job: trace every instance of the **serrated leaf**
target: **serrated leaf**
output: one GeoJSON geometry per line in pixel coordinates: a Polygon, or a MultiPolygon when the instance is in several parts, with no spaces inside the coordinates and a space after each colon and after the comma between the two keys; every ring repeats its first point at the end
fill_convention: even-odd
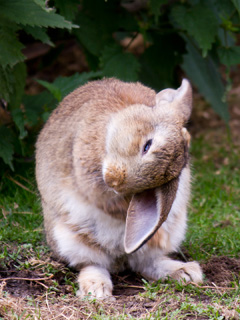
{"type": "Polygon", "coordinates": [[[0,0],[0,18],[6,18],[19,24],[33,26],[39,26],[57,28],[64,28],[71,29],[79,26],[74,25],[70,22],[65,20],[62,16],[56,14],[52,8],[47,8],[42,6],[40,2],[32,0],[10,0],[6,1],[4,0],[0,0]]]}
{"type": "Polygon", "coordinates": [[[60,94],[62,99],[68,94],[81,85],[87,82],[88,80],[98,78],[102,76],[102,72],[98,71],[99,72],[85,72],[81,74],[77,73],[69,77],[59,77],[52,83],[44,82],[46,88],[49,87],[50,91],[44,91],[37,95],[26,95],[23,97],[23,101],[27,123],[32,126],[37,124],[41,116],[45,120],[47,119],[50,113],[56,106],[59,102],[53,94],[52,89],[56,90],[58,96],[60,94]]]}
{"type": "Polygon", "coordinates": [[[61,101],[62,97],[62,96],[61,92],[57,86],[52,83],[50,83],[46,81],[41,80],[37,80],[37,82],[50,91],[51,94],[52,92],[52,95],[56,98],[58,102],[61,101]]]}
{"type": "Polygon", "coordinates": [[[238,12],[240,15],[240,0],[231,0],[238,12]]]}
{"type": "Polygon", "coordinates": [[[40,27],[23,26],[24,31],[32,36],[34,39],[39,40],[42,42],[51,46],[54,46],[53,42],[50,39],[48,35],[46,30],[44,28],[40,27]]]}
{"type": "Polygon", "coordinates": [[[26,123],[31,126],[38,124],[38,122],[42,115],[44,111],[49,109],[49,107],[53,107],[50,109],[52,110],[54,106],[55,108],[57,103],[56,99],[53,98],[52,94],[48,91],[45,90],[39,94],[35,95],[24,95],[23,100],[24,110],[25,108],[26,123]]]}
{"type": "Polygon", "coordinates": [[[155,18],[155,23],[159,22],[158,21],[158,19],[160,15],[160,10],[162,5],[168,3],[168,0],[150,0],[149,2],[149,6],[151,11],[155,18]]]}
{"type": "Polygon", "coordinates": [[[171,13],[173,20],[191,36],[195,39],[199,46],[202,50],[204,56],[206,56],[208,51],[210,50],[215,39],[218,33],[218,29],[219,25],[218,19],[213,10],[209,8],[202,3],[201,3],[189,9],[184,6],[174,6],[171,13]]]}
{"type": "Polygon", "coordinates": [[[19,108],[20,109],[15,109],[11,112],[13,120],[19,130],[19,139],[24,139],[27,135],[27,131],[25,130],[25,126],[24,115],[23,111],[19,108]]]}
{"type": "Polygon", "coordinates": [[[233,65],[235,65],[240,64],[240,47],[235,46],[233,47],[225,48],[223,47],[218,49],[218,55],[221,63],[229,67],[233,65]]]}
{"type": "Polygon", "coordinates": [[[78,11],[78,6],[80,2],[79,0],[54,0],[54,1],[56,8],[58,8],[61,15],[65,17],[67,19],[71,21],[74,19],[78,11]]]}
{"type": "Polygon", "coordinates": [[[227,104],[223,100],[225,89],[218,68],[210,57],[204,58],[201,55],[192,44],[188,41],[187,46],[188,53],[184,57],[184,61],[182,67],[185,72],[190,79],[197,87],[199,91],[211,105],[216,112],[227,122],[229,121],[229,115],[228,108],[227,104]]]}
{"type": "Polygon", "coordinates": [[[0,26],[0,65],[4,68],[8,65],[13,66],[19,62],[24,61],[25,58],[21,51],[24,47],[24,45],[18,41],[15,31],[10,28],[6,27],[0,26]]]}
{"type": "Polygon", "coordinates": [[[8,103],[10,100],[10,98],[13,91],[13,85],[14,81],[13,76],[11,70],[12,69],[8,66],[5,68],[3,68],[0,64],[0,99],[3,99],[7,101],[8,103]]]}
{"type": "Polygon", "coordinates": [[[53,83],[61,92],[63,98],[68,94],[80,86],[84,84],[88,81],[94,79],[99,78],[103,75],[101,71],[91,71],[89,72],[84,72],[80,74],[79,73],[75,73],[75,74],[69,77],[58,77],[53,83]]]}
{"type": "Polygon", "coordinates": [[[90,19],[92,18],[86,16],[85,14],[81,13],[78,17],[79,25],[80,23],[80,28],[74,32],[77,38],[84,47],[92,54],[96,56],[98,56],[101,52],[102,48],[112,39],[112,36],[110,32],[108,32],[99,26],[96,19],[90,19]]]}
{"type": "Polygon", "coordinates": [[[9,165],[12,170],[14,170],[13,163],[14,146],[13,141],[13,136],[11,130],[5,126],[1,126],[0,129],[0,158],[2,158],[5,164],[9,165]]]}
{"type": "Polygon", "coordinates": [[[185,51],[185,43],[179,35],[173,34],[162,35],[157,33],[152,33],[152,45],[146,49],[139,59],[141,65],[141,69],[139,77],[140,81],[158,91],[163,88],[170,87],[177,85],[177,83],[175,83],[176,75],[175,76],[176,66],[182,62],[182,56],[185,51]]]}
{"type": "Polygon", "coordinates": [[[97,71],[97,72],[92,71],[90,72],[86,72],[79,74],[80,73],[75,73],[75,74],[69,77],[57,77],[53,83],[45,82],[47,81],[37,80],[37,82],[38,82],[48,89],[49,91],[54,97],[59,102],[68,94],[81,85],[85,84],[88,80],[95,78],[98,78],[102,76],[102,72],[101,71],[97,71]]]}
{"type": "Polygon", "coordinates": [[[26,65],[23,63],[18,63],[18,64],[14,66],[11,70],[11,73],[13,77],[13,88],[11,96],[9,101],[11,108],[17,108],[20,106],[22,99],[23,93],[24,95],[24,90],[26,82],[27,71],[26,70],[26,65]]]}
{"type": "Polygon", "coordinates": [[[138,81],[138,73],[140,70],[140,64],[136,57],[129,53],[124,52],[120,46],[114,44],[114,45],[105,47],[100,58],[100,61],[102,68],[103,75],[107,77],[116,77],[122,80],[127,81],[138,81]]]}
{"type": "Polygon", "coordinates": [[[11,104],[11,107],[18,107],[20,104],[24,89],[25,85],[26,71],[26,67],[24,63],[20,63],[18,64],[12,68],[11,69],[8,65],[5,69],[0,66],[0,99],[4,99],[5,100],[11,104]]]}

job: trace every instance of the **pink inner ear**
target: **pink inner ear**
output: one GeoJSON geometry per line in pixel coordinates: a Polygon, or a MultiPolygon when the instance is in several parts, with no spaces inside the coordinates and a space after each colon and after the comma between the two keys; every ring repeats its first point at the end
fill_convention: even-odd
{"type": "Polygon", "coordinates": [[[132,199],[129,206],[127,214],[126,226],[124,244],[126,253],[131,253],[135,251],[147,241],[153,234],[157,229],[160,218],[161,210],[158,209],[157,204],[156,189],[150,189],[138,194],[133,195],[132,199]]]}

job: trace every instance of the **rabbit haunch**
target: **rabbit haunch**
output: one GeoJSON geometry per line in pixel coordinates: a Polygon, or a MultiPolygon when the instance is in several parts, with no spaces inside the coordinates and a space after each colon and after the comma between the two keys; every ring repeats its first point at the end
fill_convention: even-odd
{"type": "Polygon", "coordinates": [[[190,171],[188,163],[188,146],[191,138],[184,126],[190,115],[192,95],[190,86],[187,80],[183,80],[181,87],[177,90],[167,89],[157,93],[139,83],[125,83],[115,79],[105,79],[91,82],[79,88],[67,96],[52,114],[38,137],[36,153],[36,176],[42,202],[45,228],[48,242],[58,256],[73,266],[81,268],[79,278],[80,294],[84,295],[91,291],[94,296],[102,298],[111,294],[112,287],[109,273],[121,268],[120,260],[126,262],[134,270],[140,272],[148,278],[156,279],[170,275],[178,279],[201,281],[202,273],[197,263],[180,263],[166,258],[167,253],[177,249],[184,237],[186,226],[186,213],[190,190],[190,171]]]}

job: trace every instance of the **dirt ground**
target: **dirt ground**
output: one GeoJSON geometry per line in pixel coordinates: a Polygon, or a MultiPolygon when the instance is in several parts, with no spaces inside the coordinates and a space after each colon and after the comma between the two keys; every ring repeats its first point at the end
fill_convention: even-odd
{"type": "MultiPolygon", "coordinates": [[[[77,274],[49,257],[43,261],[33,261],[29,263],[36,268],[33,270],[19,270],[15,267],[8,270],[0,270],[0,316],[4,319],[15,319],[10,311],[14,309],[14,314],[21,315],[25,313],[33,315],[33,319],[91,319],[92,314],[102,314],[103,310],[109,317],[120,315],[125,310],[126,314],[139,318],[146,318],[147,314],[152,313],[157,310],[160,305],[166,305],[173,310],[179,306],[179,303],[185,301],[185,296],[184,292],[175,292],[175,298],[167,301],[163,286],[157,293],[157,299],[152,299],[145,295],[145,291],[141,275],[129,271],[113,276],[114,289],[113,293],[115,301],[107,301],[103,304],[100,302],[82,301],[76,297],[72,285],[66,284],[66,274],[68,279],[74,282],[77,274]],[[49,278],[42,274],[42,268],[44,263],[51,263],[60,270],[49,278]],[[35,316],[39,313],[39,318],[35,316]],[[55,287],[55,292],[52,288],[55,287]]],[[[219,290],[230,288],[232,281],[240,280],[240,259],[236,259],[222,256],[224,257],[213,257],[207,262],[201,265],[205,275],[204,288],[211,288],[219,290]]],[[[193,302],[199,299],[205,303],[211,303],[211,298],[206,295],[202,294],[199,298],[194,297],[193,302]]],[[[225,317],[225,319],[238,319],[237,315],[232,310],[230,315],[225,317]]],[[[208,319],[206,316],[198,319],[208,319]]],[[[229,310],[224,310],[229,313],[229,310]]]]}

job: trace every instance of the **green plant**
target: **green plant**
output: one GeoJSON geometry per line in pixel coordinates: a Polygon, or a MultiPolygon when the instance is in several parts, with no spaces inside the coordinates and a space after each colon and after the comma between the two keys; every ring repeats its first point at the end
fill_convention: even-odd
{"type": "Polygon", "coordinates": [[[0,119],[0,140],[0,158],[13,169],[13,162],[32,155],[36,135],[42,122],[46,121],[51,111],[64,96],[78,86],[91,79],[114,76],[127,81],[140,81],[158,90],[171,86],[178,86],[179,72],[181,68],[220,116],[227,121],[229,117],[226,99],[231,83],[230,70],[240,62],[240,48],[237,44],[240,22],[240,3],[235,0],[185,0],[181,1],[153,0],[145,1],[105,0],[53,0],[45,2],[44,0],[0,0],[0,98],[2,102],[0,111],[8,116],[0,119]],[[25,58],[22,50],[25,44],[26,35],[52,46],[57,39],[65,40],[69,35],[64,30],[71,31],[70,37],[78,41],[86,57],[90,71],[82,74],[76,73],[69,77],[59,77],[52,84],[42,80],[38,80],[47,90],[32,96],[24,95],[25,82],[27,75],[25,58]],[[220,65],[224,66],[224,73],[219,71],[220,65]],[[53,27],[57,30],[54,34],[50,32],[53,27]],[[74,22],[66,21],[65,18],[74,22]]]}

